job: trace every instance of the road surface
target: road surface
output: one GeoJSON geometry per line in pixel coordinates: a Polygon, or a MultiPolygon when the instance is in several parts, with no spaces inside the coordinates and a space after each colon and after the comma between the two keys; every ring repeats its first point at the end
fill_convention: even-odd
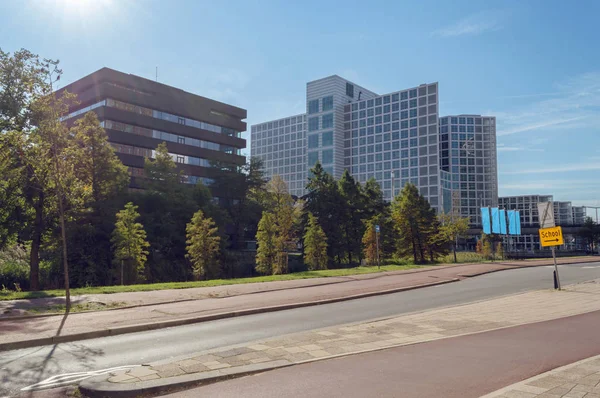
{"type": "MultiPolygon", "coordinates": [[[[552,266],[498,272],[445,285],[374,297],[337,303],[215,321],[166,329],[94,339],[56,345],[2,352],[0,356],[0,396],[14,394],[22,388],[53,376],[66,373],[91,371],[120,366],[141,364],[166,359],[204,350],[292,333],[360,321],[470,302],[525,291],[552,287],[552,266]]],[[[600,278],[600,262],[559,266],[562,285],[600,278]]]]}
{"type": "Polygon", "coordinates": [[[558,367],[600,354],[600,311],[572,317],[436,341],[290,367],[227,381],[164,396],[171,398],[214,397],[224,398],[255,397],[267,398],[290,397],[314,398],[387,397],[419,398],[426,397],[462,398],[476,398],[512,384],[558,367]]]}

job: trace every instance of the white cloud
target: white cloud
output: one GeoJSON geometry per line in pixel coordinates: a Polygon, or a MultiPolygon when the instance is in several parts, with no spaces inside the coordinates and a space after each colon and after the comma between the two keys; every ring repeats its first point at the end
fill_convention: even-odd
{"type": "Polygon", "coordinates": [[[580,164],[568,164],[558,165],[553,167],[531,168],[526,168],[521,170],[507,171],[503,171],[498,174],[506,175],[518,175],[535,174],[558,173],[566,172],[583,171],[589,171],[600,170],[600,163],[582,163],[580,164]]]}
{"type": "MultiPolygon", "coordinates": [[[[540,130],[546,131],[559,129],[563,131],[591,128],[598,128],[600,124],[600,72],[593,72],[573,77],[565,82],[556,84],[557,92],[551,94],[553,98],[536,101],[516,110],[509,110],[501,112],[489,112],[497,116],[498,123],[497,136],[503,136],[540,130]]],[[[545,96],[545,92],[539,96],[545,96]]]]}
{"type": "Polygon", "coordinates": [[[484,11],[469,16],[456,22],[453,24],[431,32],[431,36],[435,36],[445,38],[469,35],[478,35],[485,32],[498,30],[502,28],[499,22],[497,12],[488,11],[484,11]]]}
{"type": "Polygon", "coordinates": [[[507,146],[503,144],[498,144],[497,149],[500,152],[514,152],[518,151],[535,152],[544,152],[544,149],[540,148],[532,148],[521,146],[507,146]]]}

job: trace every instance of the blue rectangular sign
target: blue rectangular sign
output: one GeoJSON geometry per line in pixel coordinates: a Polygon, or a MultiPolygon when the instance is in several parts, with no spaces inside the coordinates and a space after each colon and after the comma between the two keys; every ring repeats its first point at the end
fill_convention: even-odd
{"type": "Polygon", "coordinates": [[[483,207],[479,210],[481,210],[481,214],[483,231],[486,235],[491,233],[491,230],[490,209],[486,207],[483,207]]]}
{"type": "Polygon", "coordinates": [[[506,211],[504,210],[499,210],[499,218],[500,230],[500,234],[507,234],[507,228],[506,211]]]}
{"type": "Polygon", "coordinates": [[[491,215],[492,233],[496,234],[500,234],[501,233],[500,222],[500,216],[499,209],[497,208],[491,208],[491,215]]]}

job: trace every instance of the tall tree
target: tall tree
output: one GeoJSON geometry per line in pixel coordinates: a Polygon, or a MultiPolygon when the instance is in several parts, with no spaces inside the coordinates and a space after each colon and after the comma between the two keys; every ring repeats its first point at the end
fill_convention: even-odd
{"type": "Polygon", "coordinates": [[[235,166],[218,162],[213,162],[214,182],[211,187],[220,198],[220,206],[226,213],[228,217],[225,228],[231,249],[241,249],[247,240],[254,240],[257,232],[258,223],[262,216],[262,211],[265,209],[262,204],[264,200],[266,179],[263,170],[263,164],[260,158],[252,157],[242,166],[235,166]]]}
{"type": "Polygon", "coordinates": [[[110,237],[115,221],[115,215],[119,208],[122,208],[129,180],[127,169],[115,154],[113,148],[108,141],[106,133],[100,124],[94,112],[89,112],[77,120],[72,128],[70,133],[79,149],[79,157],[76,165],[77,175],[91,191],[87,197],[84,208],[77,214],[70,227],[68,239],[72,245],[69,251],[69,262],[78,266],[73,268],[72,279],[79,286],[88,284],[103,285],[112,283],[110,245],[110,237]]]}
{"type": "Polygon", "coordinates": [[[582,226],[578,234],[581,237],[585,240],[587,244],[591,251],[594,251],[595,247],[597,243],[600,238],[600,226],[590,217],[586,217],[582,226]]]}
{"type": "Polygon", "coordinates": [[[362,243],[364,248],[364,255],[368,265],[378,265],[378,249],[377,234],[375,226],[374,220],[369,220],[367,223],[366,229],[362,239],[362,243]]]}
{"type": "Polygon", "coordinates": [[[308,213],[308,222],[305,230],[304,239],[304,261],[307,265],[309,270],[318,270],[327,269],[328,258],[327,257],[327,238],[323,230],[320,226],[316,217],[310,213],[308,213]]]}
{"type": "Polygon", "coordinates": [[[447,242],[451,244],[455,264],[457,261],[457,257],[456,252],[458,241],[461,237],[465,236],[469,228],[469,218],[456,216],[452,214],[443,213],[438,216],[440,225],[440,232],[447,242]]]}
{"type": "Polygon", "coordinates": [[[258,229],[256,237],[258,247],[256,257],[256,271],[260,273],[269,275],[272,274],[276,265],[278,249],[279,244],[277,234],[277,227],[272,213],[264,211],[258,226],[258,229]]]}
{"type": "Polygon", "coordinates": [[[218,229],[212,219],[205,217],[202,210],[198,210],[192,218],[191,222],[187,224],[186,228],[187,236],[187,257],[191,260],[194,275],[199,278],[206,278],[208,279],[218,277],[220,273],[220,268],[216,260],[219,251],[220,239],[218,235],[218,229]]]}
{"type": "Polygon", "coordinates": [[[348,259],[348,263],[352,266],[354,258],[360,261],[361,255],[361,239],[365,228],[363,221],[365,216],[366,198],[363,194],[360,184],[354,180],[346,169],[338,182],[338,187],[341,198],[342,207],[339,210],[341,216],[338,221],[341,228],[345,243],[345,253],[348,259]]]}
{"type": "Polygon", "coordinates": [[[130,202],[125,205],[124,209],[117,213],[116,218],[115,228],[113,232],[111,241],[113,245],[115,263],[120,267],[120,278],[121,284],[124,284],[126,276],[129,283],[144,279],[144,271],[148,253],[147,249],[150,245],[146,240],[146,235],[143,225],[136,221],[140,216],[135,205],[130,202]],[[127,265],[127,277],[125,274],[125,265],[127,265]]]}
{"type": "Polygon", "coordinates": [[[330,264],[342,264],[345,248],[342,231],[340,227],[340,222],[343,216],[344,203],[337,184],[331,175],[325,172],[321,164],[317,162],[310,172],[310,177],[307,186],[308,193],[306,196],[306,203],[304,207],[304,218],[305,226],[308,221],[308,213],[312,213],[319,221],[321,227],[328,238],[328,244],[327,251],[330,264]]]}
{"type": "Polygon", "coordinates": [[[0,50],[0,156],[10,156],[3,159],[3,176],[7,176],[4,192],[0,193],[3,204],[0,219],[0,230],[5,230],[6,236],[18,233],[21,239],[31,241],[30,258],[30,289],[39,291],[39,256],[41,244],[51,217],[51,209],[56,202],[52,199],[53,193],[49,177],[50,165],[47,156],[47,141],[41,138],[39,124],[49,116],[54,117],[47,107],[49,101],[42,101],[52,90],[51,80],[47,79],[50,68],[50,61],[42,59],[37,55],[23,49],[12,54],[0,50]]]}
{"type": "Polygon", "coordinates": [[[409,183],[405,185],[401,192],[394,200],[392,204],[392,215],[398,235],[397,248],[400,257],[404,257],[412,254],[413,258],[415,262],[425,262],[425,255],[429,248],[431,258],[434,252],[433,246],[428,247],[430,242],[430,238],[436,231],[434,230],[435,212],[429,204],[414,185],[409,183]]]}
{"type": "Polygon", "coordinates": [[[288,191],[287,183],[278,175],[275,175],[266,185],[263,207],[273,214],[275,224],[277,240],[277,262],[273,272],[276,274],[283,274],[288,272],[288,257],[287,253],[295,248],[297,239],[295,227],[298,223],[302,206],[301,202],[295,203],[288,191]]]}

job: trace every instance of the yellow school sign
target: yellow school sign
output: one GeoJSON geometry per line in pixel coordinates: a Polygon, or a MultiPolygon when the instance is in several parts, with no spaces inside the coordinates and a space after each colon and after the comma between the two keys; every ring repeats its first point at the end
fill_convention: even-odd
{"type": "Polygon", "coordinates": [[[539,229],[540,242],[543,247],[564,245],[564,241],[561,226],[555,226],[557,227],[539,229]]]}

